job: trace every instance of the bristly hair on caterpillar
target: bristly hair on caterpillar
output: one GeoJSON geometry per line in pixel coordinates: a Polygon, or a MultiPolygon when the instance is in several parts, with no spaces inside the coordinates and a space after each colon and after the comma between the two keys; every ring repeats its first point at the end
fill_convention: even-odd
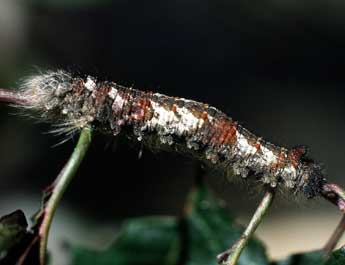
{"type": "Polygon", "coordinates": [[[272,187],[284,187],[294,192],[302,192],[309,198],[321,195],[322,188],[326,181],[320,166],[312,160],[306,158],[306,148],[302,146],[290,149],[274,145],[251,133],[218,109],[206,104],[187,99],[167,96],[157,93],[147,92],[125,87],[113,82],[99,82],[93,77],[82,78],[72,76],[68,71],[50,71],[29,77],[24,80],[18,93],[25,103],[18,106],[37,114],[38,118],[52,123],[59,128],[55,132],[70,133],[90,125],[99,131],[116,135],[123,132],[145,144],[155,139],[160,148],[178,149],[191,154],[196,158],[209,164],[223,167],[226,172],[231,172],[244,178],[253,178],[259,182],[272,187]]]}
{"type": "Polygon", "coordinates": [[[36,118],[50,123],[57,128],[52,131],[53,133],[62,134],[66,134],[68,135],[78,130],[83,127],[75,120],[69,119],[49,110],[54,110],[60,103],[59,97],[71,88],[72,76],[67,72],[60,70],[55,72],[51,71],[31,76],[25,78],[20,85],[19,90],[27,102],[24,106],[23,104],[24,109],[32,110],[31,113],[36,118]]]}
{"type": "MultiPolygon", "coordinates": [[[[83,146],[80,156],[75,151],[72,155],[80,162],[85,153],[90,142],[91,128],[100,132],[116,136],[121,133],[130,138],[159,150],[166,150],[187,154],[217,170],[221,169],[226,174],[252,180],[265,188],[265,195],[240,239],[230,248],[217,256],[219,264],[235,265],[242,251],[264,216],[273,200],[276,191],[284,189],[295,195],[302,194],[309,199],[320,195],[334,204],[345,214],[345,191],[337,184],[327,183],[320,164],[316,163],[307,156],[307,147],[299,146],[289,149],[275,145],[248,131],[220,110],[206,104],[182,98],[166,96],[158,93],[148,92],[126,87],[107,81],[100,82],[89,76],[85,78],[75,76],[63,70],[41,73],[26,78],[17,91],[0,88],[0,102],[10,102],[26,114],[28,113],[39,120],[48,122],[57,128],[53,132],[70,135],[81,130],[78,145],[83,146]]],[[[329,256],[345,230],[345,215],[324,248],[325,255],[329,256]]],[[[47,236],[40,246],[40,259],[44,264],[47,236]]],[[[45,221],[45,236],[48,233],[52,214],[45,221]]],[[[62,192],[68,182],[65,177],[66,182],[59,186],[62,192]]],[[[55,208],[52,202],[52,213],[55,208]]]]}

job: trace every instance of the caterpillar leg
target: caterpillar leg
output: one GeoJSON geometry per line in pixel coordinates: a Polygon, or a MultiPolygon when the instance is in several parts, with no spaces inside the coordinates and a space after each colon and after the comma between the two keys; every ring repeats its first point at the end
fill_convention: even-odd
{"type": "Polygon", "coordinates": [[[230,248],[217,256],[218,262],[219,264],[230,265],[235,265],[237,262],[243,250],[247,244],[249,240],[254,233],[264,216],[272,202],[275,194],[275,189],[269,188],[266,192],[256,211],[242,235],[236,243],[230,248]]]}

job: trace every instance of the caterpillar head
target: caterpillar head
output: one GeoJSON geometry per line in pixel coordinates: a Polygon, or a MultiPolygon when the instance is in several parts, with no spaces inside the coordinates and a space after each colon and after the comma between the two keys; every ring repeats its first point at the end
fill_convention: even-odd
{"type": "Polygon", "coordinates": [[[300,188],[307,198],[313,198],[313,197],[321,195],[323,190],[323,187],[326,183],[326,179],[324,175],[322,166],[309,159],[307,160],[302,161],[302,166],[304,169],[304,173],[301,178],[300,183],[301,183],[300,188]]]}
{"type": "Polygon", "coordinates": [[[309,147],[302,145],[298,145],[300,146],[296,146],[289,151],[288,156],[291,162],[299,167],[301,174],[298,187],[304,193],[307,198],[311,198],[320,195],[322,188],[326,181],[323,172],[321,165],[318,164],[308,157],[309,147]]]}

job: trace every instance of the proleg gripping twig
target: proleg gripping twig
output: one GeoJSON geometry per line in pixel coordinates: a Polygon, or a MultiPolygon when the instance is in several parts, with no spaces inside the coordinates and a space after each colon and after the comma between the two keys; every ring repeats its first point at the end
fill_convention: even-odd
{"type": "MultiPolygon", "coordinates": [[[[245,232],[244,237],[239,240],[232,249],[233,256],[227,251],[219,256],[221,261],[234,259],[233,263],[226,264],[235,264],[242,250],[262,218],[273,198],[273,190],[284,189],[293,195],[299,192],[310,198],[322,196],[337,206],[341,211],[345,213],[345,191],[335,184],[328,184],[321,166],[307,156],[307,147],[299,146],[289,149],[275,145],[251,133],[221,111],[207,104],[181,98],[167,96],[157,93],[147,92],[125,87],[113,82],[100,82],[91,77],[82,78],[60,70],[33,75],[25,80],[18,91],[0,89],[0,101],[12,103],[24,112],[28,112],[38,119],[52,123],[55,128],[53,132],[62,133],[68,135],[80,131],[84,128],[89,128],[116,136],[121,133],[130,138],[150,147],[188,154],[207,165],[219,169],[228,174],[254,180],[253,182],[269,190],[266,194],[245,232]]],[[[345,225],[343,220],[326,246],[324,251],[327,255],[331,252],[343,232],[345,225]]]]}

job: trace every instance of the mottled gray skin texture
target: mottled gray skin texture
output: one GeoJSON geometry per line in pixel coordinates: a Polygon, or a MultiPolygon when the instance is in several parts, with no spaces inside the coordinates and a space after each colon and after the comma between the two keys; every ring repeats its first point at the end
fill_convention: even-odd
{"type": "Polygon", "coordinates": [[[98,82],[90,77],[84,79],[72,76],[64,71],[57,71],[33,76],[27,79],[23,84],[21,92],[31,103],[26,107],[40,114],[41,118],[53,123],[57,128],[56,132],[70,133],[81,129],[86,126],[92,126],[100,131],[117,135],[123,131],[140,141],[146,143],[155,139],[158,147],[164,149],[169,146],[171,151],[177,146],[184,152],[192,154],[195,158],[211,163],[244,178],[251,177],[266,185],[273,187],[284,187],[294,192],[301,191],[309,198],[320,194],[322,186],[325,182],[320,166],[305,157],[305,153],[299,149],[288,149],[276,146],[256,136],[239,125],[229,117],[217,109],[202,103],[181,98],[170,97],[156,93],[145,92],[121,86],[112,82],[98,82]]]}

